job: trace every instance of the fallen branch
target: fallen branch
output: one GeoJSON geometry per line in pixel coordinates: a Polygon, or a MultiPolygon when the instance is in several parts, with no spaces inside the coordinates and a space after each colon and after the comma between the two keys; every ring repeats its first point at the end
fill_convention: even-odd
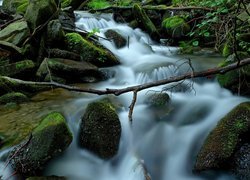
{"type": "Polygon", "coordinates": [[[3,79],[22,85],[30,85],[47,86],[51,86],[57,88],[63,88],[71,91],[82,92],[100,95],[111,94],[118,96],[125,93],[130,92],[138,92],[145,89],[175,82],[178,82],[183,80],[201,77],[206,77],[217,74],[223,74],[230,71],[250,64],[250,58],[246,58],[248,59],[241,60],[239,64],[238,63],[238,62],[233,63],[224,67],[219,67],[198,72],[191,72],[181,75],[177,76],[173,76],[166,79],[155,81],[139,85],[126,87],[126,88],[115,89],[111,89],[107,88],[105,90],[101,90],[89,88],[83,88],[75,86],[68,85],[62,84],[55,82],[41,82],[25,81],[8,77],[6,76],[0,76],[3,79]]]}

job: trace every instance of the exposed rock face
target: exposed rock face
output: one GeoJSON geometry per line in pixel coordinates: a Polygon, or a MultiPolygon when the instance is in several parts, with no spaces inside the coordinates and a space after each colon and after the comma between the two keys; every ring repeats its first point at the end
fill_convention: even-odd
{"type": "Polygon", "coordinates": [[[69,33],[67,34],[66,35],[66,40],[65,38],[66,44],[66,45],[69,51],[72,51],[80,54],[82,60],[85,61],[89,62],[99,67],[106,67],[115,65],[120,64],[116,57],[110,52],[107,50],[101,47],[99,47],[95,45],[91,42],[81,37],[82,36],[76,33],[69,33]]]}
{"type": "Polygon", "coordinates": [[[25,14],[24,17],[28,23],[29,27],[33,30],[40,25],[44,23],[53,16],[53,18],[57,18],[58,16],[57,9],[57,5],[55,1],[56,0],[30,0],[30,2],[28,6],[25,14]]]}
{"type": "Polygon", "coordinates": [[[162,27],[170,37],[175,38],[180,38],[184,36],[190,31],[190,27],[185,21],[182,17],[176,16],[171,16],[173,17],[165,18],[162,23],[162,27]]]}
{"type": "Polygon", "coordinates": [[[11,158],[15,153],[15,155],[11,161],[11,166],[19,173],[25,176],[37,175],[41,173],[48,161],[64,151],[68,147],[72,140],[72,135],[63,116],[59,113],[55,112],[49,114],[43,119],[41,123],[33,132],[31,137],[26,141],[22,143],[13,150],[11,152],[11,158]]]}
{"type": "Polygon", "coordinates": [[[14,22],[10,24],[2,30],[0,32],[0,41],[5,41],[13,44],[18,46],[19,45],[30,35],[30,31],[26,21],[21,20],[21,21],[14,22]]]}
{"type": "Polygon", "coordinates": [[[115,45],[117,48],[121,48],[125,46],[126,46],[127,41],[126,40],[124,37],[114,30],[110,30],[112,29],[108,30],[105,32],[105,36],[113,41],[115,45]]]}
{"type": "Polygon", "coordinates": [[[119,119],[113,107],[109,103],[101,102],[94,102],[89,104],[83,117],[81,123],[80,127],[79,142],[80,146],[89,150],[94,153],[100,157],[105,159],[113,157],[117,152],[119,147],[119,143],[121,134],[121,127],[119,119]]]}
{"type": "MultiPolygon", "coordinates": [[[[215,169],[222,170],[235,168],[231,167],[234,163],[238,164],[237,160],[233,158],[235,152],[241,147],[243,143],[249,143],[250,121],[250,102],[246,102],[241,104],[236,107],[223,118],[220,121],[213,131],[209,134],[198,155],[197,160],[195,166],[195,170],[198,171],[208,170],[215,169]]],[[[244,154],[248,156],[250,154],[244,154]]],[[[240,156],[245,156],[241,154],[240,156]]]]}
{"type": "Polygon", "coordinates": [[[79,62],[71,60],[66,59],[54,58],[45,58],[41,65],[40,66],[37,72],[37,76],[41,79],[42,79],[43,81],[47,74],[52,73],[53,76],[65,79],[66,81],[70,83],[75,82],[95,82],[104,79],[103,74],[101,71],[99,71],[97,67],[87,62],[79,62]],[[51,71],[48,71],[48,67],[49,69],[51,71]]]}

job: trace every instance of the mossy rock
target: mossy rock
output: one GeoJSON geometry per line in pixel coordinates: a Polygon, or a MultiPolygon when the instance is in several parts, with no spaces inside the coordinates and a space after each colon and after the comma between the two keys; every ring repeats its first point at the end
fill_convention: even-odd
{"type": "Polygon", "coordinates": [[[178,16],[173,16],[171,17],[165,18],[162,23],[162,28],[167,32],[168,36],[172,37],[173,38],[179,38],[183,37],[190,31],[190,27],[185,21],[182,17],[178,16]]]}
{"type": "Polygon", "coordinates": [[[30,176],[39,175],[45,167],[49,160],[62,153],[70,144],[72,140],[72,134],[69,129],[66,122],[65,118],[58,112],[54,112],[47,115],[41,122],[39,126],[35,128],[28,140],[25,141],[19,145],[11,151],[11,158],[15,154],[10,163],[14,170],[21,174],[25,176],[30,176]],[[16,154],[17,149],[18,153],[16,154]]]}
{"type": "Polygon", "coordinates": [[[9,64],[4,66],[0,66],[0,75],[5,76],[9,76],[11,77],[26,73],[27,72],[31,72],[35,67],[35,63],[34,65],[33,61],[29,60],[25,60],[21,61],[14,63],[9,64]]]}
{"type": "MultiPolygon", "coordinates": [[[[248,65],[241,68],[234,70],[231,71],[224,74],[219,74],[217,75],[217,79],[220,85],[225,88],[229,89],[230,91],[234,93],[238,93],[242,95],[250,95],[249,83],[250,75],[250,65],[248,65]]],[[[219,63],[219,67],[223,67],[235,62],[235,56],[233,55],[229,56],[228,55],[228,60],[223,62],[220,65],[219,63]]],[[[244,59],[244,57],[248,57],[243,54],[239,54],[240,59],[244,59]]]]}
{"type": "Polygon", "coordinates": [[[121,134],[121,125],[117,114],[116,113],[114,108],[108,103],[101,101],[98,102],[93,102],[89,104],[83,117],[81,121],[79,137],[79,145],[82,147],[87,149],[100,157],[105,159],[112,158],[117,152],[119,147],[119,143],[121,134]]]}
{"type": "Polygon", "coordinates": [[[133,7],[133,11],[134,17],[138,23],[138,25],[148,33],[149,33],[149,35],[153,38],[151,39],[159,40],[160,35],[154,24],[150,19],[145,12],[141,7],[140,5],[136,4],[133,7]]]}
{"type": "Polygon", "coordinates": [[[30,31],[26,21],[20,20],[22,21],[17,21],[10,24],[6,27],[0,31],[0,41],[5,41],[13,44],[17,46],[22,44],[30,35],[30,31]]]}
{"type": "Polygon", "coordinates": [[[82,60],[85,61],[89,62],[99,67],[106,67],[120,64],[120,63],[114,55],[109,51],[101,47],[96,46],[96,45],[89,41],[83,38],[82,37],[82,36],[76,33],[68,33],[65,38],[67,49],[76,53],[79,53],[81,57],[82,60]]]}
{"type": "Polygon", "coordinates": [[[11,92],[13,93],[8,93],[2,96],[0,96],[0,104],[5,104],[13,102],[16,103],[20,103],[29,101],[29,98],[25,95],[23,93],[15,92],[11,92]]]}
{"type": "Polygon", "coordinates": [[[33,30],[50,19],[54,19],[58,18],[57,7],[55,0],[30,0],[30,2],[27,8],[26,12],[24,16],[25,19],[28,23],[29,27],[33,30]]]}
{"type": "Polygon", "coordinates": [[[151,93],[146,95],[146,99],[145,102],[151,106],[156,107],[161,107],[167,105],[170,100],[170,98],[168,94],[164,92],[162,93],[151,93]]]}
{"type": "Polygon", "coordinates": [[[3,10],[9,13],[14,13],[12,14],[17,13],[24,14],[27,8],[29,1],[27,0],[3,0],[3,2],[2,6],[3,10]]]}
{"type": "Polygon", "coordinates": [[[90,0],[87,4],[88,8],[95,10],[96,9],[100,9],[105,8],[109,6],[111,6],[110,2],[109,2],[106,0],[90,0]]]}
{"type": "Polygon", "coordinates": [[[112,40],[117,48],[121,48],[125,46],[126,46],[127,41],[126,40],[123,36],[116,31],[111,29],[108,30],[104,33],[107,38],[112,40]]]}
{"type": "Polygon", "coordinates": [[[216,127],[210,133],[204,143],[197,157],[196,163],[194,168],[196,171],[213,170],[227,170],[231,168],[230,166],[233,165],[232,158],[236,150],[247,140],[249,144],[249,138],[248,140],[250,129],[250,102],[246,102],[240,104],[232,110],[224,117],[220,120],[216,127]]]}

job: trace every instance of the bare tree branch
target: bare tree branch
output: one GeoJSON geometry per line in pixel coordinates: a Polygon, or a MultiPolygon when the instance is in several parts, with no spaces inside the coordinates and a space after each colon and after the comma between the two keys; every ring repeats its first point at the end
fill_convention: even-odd
{"type": "Polygon", "coordinates": [[[134,92],[134,91],[138,92],[145,89],[175,82],[178,82],[183,80],[201,77],[206,77],[217,74],[223,74],[230,71],[250,64],[250,58],[246,58],[248,59],[241,60],[238,66],[238,62],[233,63],[224,67],[218,67],[198,72],[189,72],[182,75],[177,76],[173,76],[166,79],[155,81],[134,86],[130,86],[125,88],[116,89],[112,89],[106,88],[105,90],[101,90],[89,88],[83,88],[75,86],[68,85],[62,84],[55,82],[41,82],[25,81],[8,77],[6,76],[2,76],[0,77],[8,81],[14,82],[21,85],[29,85],[48,86],[52,86],[58,88],[63,88],[72,91],[90,93],[99,95],[112,94],[118,96],[125,93],[130,92],[134,92]]]}
{"type": "Polygon", "coordinates": [[[139,91],[135,90],[133,92],[133,99],[130,106],[129,107],[129,112],[128,117],[131,124],[132,124],[133,119],[132,118],[134,108],[137,98],[137,92],[139,91]]]}

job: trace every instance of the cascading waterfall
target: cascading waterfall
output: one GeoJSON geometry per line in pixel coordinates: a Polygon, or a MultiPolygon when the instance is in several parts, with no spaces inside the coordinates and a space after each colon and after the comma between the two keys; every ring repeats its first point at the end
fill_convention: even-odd
{"type": "MultiPolygon", "coordinates": [[[[140,92],[133,113],[133,125],[131,129],[128,119],[128,108],[132,99],[132,93],[128,93],[117,97],[122,104],[122,108],[119,112],[119,116],[122,126],[122,133],[118,155],[110,160],[105,161],[100,159],[86,150],[78,148],[76,142],[80,119],[88,102],[100,98],[96,95],[80,95],[77,99],[73,100],[63,107],[64,112],[71,128],[74,134],[74,140],[70,146],[62,156],[52,161],[46,169],[45,175],[52,175],[65,176],[69,179],[74,180],[145,180],[143,166],[146,166],[148,172],[153,180],[206,180],[210,179],[217,180],[230,180],[235,178],[230,175],[225,173],[212,173],[208,175],[193,175],[192,168],[195,162],[195,158],[205,138],[218,121],[234,107],[240,103],[247,100],[245,98],[234,96],[228,91],[221,88],[215,81],[209,81],[201,83],[190,81],[186,81],[177,88],[172,89],[165,85],[148,89],[140,92]],[[161,92],[164,88],[170,95],[171,99],[171,103],[167,109],[171,112],[159,112],[155,109],[151,108],[145,103],[147,92],[161,92]],[[191,84],[192,88],[185,92],[178,89],[191,84]]],[[[175,75],[190,71],[188,64],[177,55],[178,48],[160,46],[152,41],[149,36],[138,29],[133,30],[125,24],[119,24],[113,21],[111,14],[99,15],[94,15],[84,12],[76,12],[77,19],[76,24],[78,28],[90,31],[96,28],[100,30],[99,37],[105,37],[104,32],[109,29],[115,30],[127,39],[129,39],[129,44],[121,49],[117,49],[112,42],[100,38],[100,43],[114,53],[121,60],[121,65],[107,69],[111,72],[115,75],[105,82],[96,83],[94,86],[99,89],[112,88],[123,88],[129,86],[166,78],[175,75]]]]}

